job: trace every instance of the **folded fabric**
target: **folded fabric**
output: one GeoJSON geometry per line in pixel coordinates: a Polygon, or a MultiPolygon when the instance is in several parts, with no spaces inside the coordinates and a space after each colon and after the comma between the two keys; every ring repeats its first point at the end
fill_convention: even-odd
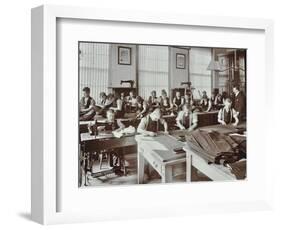
{"type": "Polygon", "coordinates": [[[247,162],[246,159],[244,159],[233,163],[227,164],[227,167],[229,167],[231,171],[231,173],[233,173],[236,177],[238,179],[245,179],[246,177],[246,166],[247,162]]]}
{"type": "Polygon", "coordinates": [[[231,163],[237,161],[239,158],[239,144],[230,137],[224,134],[214,131],[201,130],[199,129],[194,131],[189,135],[186,136],[186,140],[188,145],[201,156],[209,162],[214,163],[221,164],[225,162],[231,163]]]}
{"type": "Polygon", "coordinates": [[[130,126],[126,128],[113,131],[112,132],[113,136],[117,138],[120,138],[125,135],[133,134],[137,131],[136,130],[133,126],[130,126]]]}

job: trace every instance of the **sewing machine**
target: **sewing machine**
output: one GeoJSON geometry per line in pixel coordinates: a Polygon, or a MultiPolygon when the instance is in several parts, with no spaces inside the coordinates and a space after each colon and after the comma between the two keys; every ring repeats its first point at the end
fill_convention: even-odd
{"type": "Polygon", "coordinates": [[[120,85],[123,85],[125,83],[129,83],[130,84],[130,88],[133,88],[135,82],[133,81],[135,80],[121,80],[120,83],[120,85]]]}

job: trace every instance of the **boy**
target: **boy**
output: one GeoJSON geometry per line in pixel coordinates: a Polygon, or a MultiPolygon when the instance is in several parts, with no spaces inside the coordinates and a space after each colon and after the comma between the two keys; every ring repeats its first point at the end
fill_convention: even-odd
{"type": "Polygon", "coordinates": [[[166,133],[168,133],[168,127],[167,123],[162,117],[161,111],[160,108],[156,108],[153,112],[142,118],[139,125],[137,130],[138,132],[139,133],[144,135],[153,136],[151,137],[157,136],[158,128],[158,122],[160,122],[164,127],[165,134],[166,133]]]}
{"type": "Polygon", "coordinates": [[[184,100],[181,96],[181,95],[180,91],[176,91],[176,94],[174,98],[173,99],[173,106],[175,107],[175,111],[179,111],[183,105],[184,104],[184,100]]]}
{"type": "Polygon", "coordinates": [[[219,110],[218,117],[218,122],[223,125],[227,125],[232,124],[233,126],[237,126],[239,122],[238,115],[240,114],[233,108],[232,107],[232,103],[230,99],[231,98],[226,98],[224,103],[224,107],[219,110]],[[234,123],[232,123],[233,119],[235,120],[234,123]]]}
{"type": "Polygon", "coordinates": [[[202,109],[203,112],[209,112],[211,110],[212,106],[212,104],[210,100],[207,95],[207,93],[208,92],[204,91],[202,93],[201,102],[200,100],[200,105],[202,109]]]}
{"type": "Polygon", "coordinates": [[[168,98],[167,93],[165,89],[162,89],[160,99],[160,103],[161,111],[162,111],[164,115],[168,114],[168,112],[172,109],[172,105],[171,105],[169,97],[168,98]]]}
{"type": "Polygon", "coordinates": [[[151,108],[154,108],[159,107],[159,103],[158,99],[156,95],[156,91],[154,89],[151,93],[151,95],[148,100],[148,103],[151,108]]]}
{"type": "MultiPolygon", "coordinates": [[[[116,120],[114,110],[110,109],[106,111],[106,122],[101,124],[98,124],[98,122],[94,122],[93,124],[89,124],[89,128],[88,126],[89,131],[91,130],[91,126],[96,125],[100,126],[103,130],[108,131],[114,131],[121,130],[125,128],[125,126],[120,120],[116,120]]],[[[109,152],[109,164],[113,169],[116,175],[122,175],[123,171],[121,170],[124,165],[124,161],[122,152],[118,148],[117,150],[113,150],[109,152]]],[[[101,151],[99,154],[100,164],[100,169],[101,167],[101,163],[104,156],[104,152],[101,151]]]]}
{"type": "Polygon", "coordinates": [[[198,117],[196,112],[193,112],[189,106],[185,104],[182,108],[182,111],[179,111],[179,112],[176,119],[176,125],[182,130],[188,129],[188,131],[192,131],[193,130],[197,127],[198,123],[198,117]]]}
{"type": "Polygon", "coordinates": [[[84,89],[83,87],[83,96],[80,101],[80,121],[87,121],[92,120],[92,119],[95,115],[95,108],[94,110],[95,105],[95,101],[90,95],[90,89],[89,87],[85,87],[84,89]]]}
{"type": "Polygon", "coordinates": [[[148,105],[146,101],[144,100],[139,96],[136,97],[137,102],[136,113],[136,115],[137,113],[136,118],[141,118],[145,116],[148,110],[148,105]]]}

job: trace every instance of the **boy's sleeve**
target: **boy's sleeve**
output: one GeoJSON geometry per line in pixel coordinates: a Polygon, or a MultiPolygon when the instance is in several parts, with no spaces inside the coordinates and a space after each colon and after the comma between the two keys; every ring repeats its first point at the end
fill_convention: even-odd
{"type": "Polygon", "coordinates": [[[192,121],[193,125],[194,123],[198,123],[198,115],[195,111],[192,115],[192,121]]]}
{"type": "Polygon", "coordinates": [[[145,117],[143,118],[142,118],[138,126],[138,129],[142,130],[146,130],[146,121],[145,117]]]}
{"type": "Polygon", "coordinates": [[[223,109],[220,109],[218,113],[218,120],[222,120],[222,117],[223,109]]]}
{"type": "Polygon", "coordinates": [[[238,112],[233,108],[232,110],[233,116],[238,116],[238,112]]]}
{"type": "Polygon", "coordinates": [[[183,119],[183,111],[179,111],[178,115],[177,116],[176,121],[182,121],[183,119]]]}

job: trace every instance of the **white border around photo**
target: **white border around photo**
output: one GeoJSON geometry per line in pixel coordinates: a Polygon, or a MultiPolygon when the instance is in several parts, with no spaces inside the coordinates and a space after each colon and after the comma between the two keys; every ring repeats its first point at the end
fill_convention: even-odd
{"type": "Polygon", "coordinates": [[[268,135],[261,135],[273,131],[273,125],[259,127],[257,122],[270,119],[265,111],[260,111],[257,102],[257,94],[259,103],[266,104],[269,110],[273,109],[273,103],[269,100],[273,94],[274,77],[273,72],[273,24],[271,20],[237,18],[166,14],[147,12],[125,11],[57,6],[41,6],[32,10],[32,208],[32,219],[40,223],[48,224],[103,220],[174,216],[191,214],[261,210],[272,208],[272,187],[273,183],[272,170],[270,166],[273,152],[268,135]],[[205,183],[190,183],[155,185],[139,185],[78,189],[78,140],[77,136],[78,122],[78,41],[87,41],[190,46],[247,48],[247,141],[248,173],[246,181],[205,183]]]}

